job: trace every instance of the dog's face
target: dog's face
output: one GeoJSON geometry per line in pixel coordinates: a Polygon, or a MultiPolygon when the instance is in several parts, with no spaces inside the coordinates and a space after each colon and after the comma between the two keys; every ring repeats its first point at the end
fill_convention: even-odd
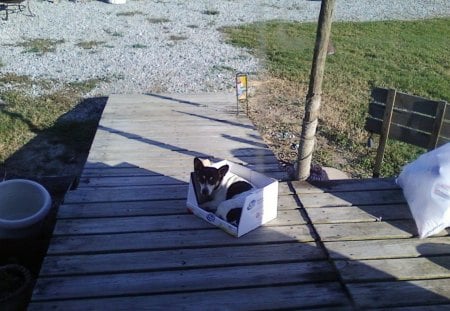
{"type": "Polygon", "coordinates": [[[205,161],[195,157],[194,162],[194,168],[195,174],[200,185],[200,191],[203,196],[208,199],[212,199],[214,196],[214,192],[220,185],[225,175],[229,171],[229,166],[225,165],[219,168],[209,166],[209,160],[205,165],[205,161]]]}

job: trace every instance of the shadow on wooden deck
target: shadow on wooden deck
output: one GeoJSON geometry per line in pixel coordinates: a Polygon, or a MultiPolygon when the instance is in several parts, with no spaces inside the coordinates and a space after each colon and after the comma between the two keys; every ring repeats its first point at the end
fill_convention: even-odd
{"type": "Polygon", "coordinates": [[[318,235],[357,307],[364,309],[374,307],[432,307],[445,309],[450,302],[450,241],[448,237],[449,230],[444,230],[440,235],[423,240],[418,239],[416,226],[402,192],[393,179],[363,179],[359,180],[342,180],[322,182],[316,182],[309,184],[293,182],[293,187],[299,196],[302,204],[318,235]]]}

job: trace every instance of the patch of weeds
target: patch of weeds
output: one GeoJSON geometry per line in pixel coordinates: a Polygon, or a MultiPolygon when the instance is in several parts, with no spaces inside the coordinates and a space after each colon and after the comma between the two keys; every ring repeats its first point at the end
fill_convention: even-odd
{"type": "Polygon", "coordinates": [[[219,11],[215,10],[206,10],[202,11],[202,14],[213,16],[219,15],[220,13],[219,11]]]}
{"type": "Polygon", "coordinates": [[[174,41],[180,41],[187,40],[188,38],[188,37],[180,35],[171,35],[169,38],[169,40],[174,41]]]}
{"type": "Polygon", "coordinates": [[[103,41],[98,41],[93,40],[89,41],[83,41],[76,44],[76,46],[80,47],[84,49],[92,49],[97,47],[102,46],[107,42],[103,41]]]}
{"type": "Polygon", "coordinates": [[[132,48],[138,48],[136,49],[142,48],[146,48],[149,46],[142,44],[139,43],[131,45],[132,48]]]}
{"type": "Polygon", "coordinates": [[[112,36],[115,37],[122,37],[124,36],[123,33],[116,31],[114,31],[110,29],[104,29],[104,30],[107,34],[112,36]]]}
{"type": "Polygon", "coordinates": [[[16,46],[19,46],[25,48],[24,52],[29,53],[34,53],[42,55],[49,52],[55,52],[56,50],[56,46],[65,42],[65,40],[61,39],[58,40],[42,38],[38,38],[36,39],[30,39],[16,44],[16,46]]]}
{"type": "Polygon", "coordinates": [[[221,71],[227,71],[234,72],[237,71],[233,68],[229,66],[221,65],[215,65],[211,68],[214,70],[221,71]]]}
{"type": "Polygon", "coordinates": [[[96,78],[80,81],[69,82],[67,85],[73,90],[77,92],[84,93],[86,93],[95,88],[98,83],[103,82],[108,82],[109,80],[110,79],[103,77],[105,78],[96,78]]]}
{"type": "Polygon", "coordinates": [[[3,62],[0,60],[0,68],[5,66],[3,62]]]}
{"type": "Polygon", "coordinates": [[[18,75],[14,73],[9,72],[2,75],[0,75],[0,86],[4,86],[18,88],[27,88],[33,86],[38,86],[41,88],[48,90],[52,88],[55,83],[55,81],[47,79],[34,79],[28,76],[24,75],[18,75]]]}
{"type": "Polygon", "coordinates": [[[18,75],[14,73],[6,73],[1,76],[0,77],[0,85],[12,84],[15,85],[27,85],[32,84],[32,80],[29,76],[23,75],[18,75]]]}
{"type": "Polygon", "coordinates": [[[118,16],[127,16],[125,17],[140,15],[146,15],[143,12],[139,11],[128,11],[124,12],[120,12],[115,15],[118,16]]]}
{"type": "Polygon", "coordinates": [[[148,18],[146,19],[149,23],[154,24],[160,24],[169,22],[171,21],[167,18],[148,18]]]}

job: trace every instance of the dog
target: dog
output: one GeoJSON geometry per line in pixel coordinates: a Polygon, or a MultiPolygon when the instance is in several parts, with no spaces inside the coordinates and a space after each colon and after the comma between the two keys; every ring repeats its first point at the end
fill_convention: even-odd
{"type": "Polygon", "coordinates": [[[194,160],[194,172],[199,186],[198,193],[203,197],[204,202],[200,204],[200,207],[208,211],[213,212],[220,218],[238,226],[245,199],[254,187],[250,182],[234,174],[229,171],[229,165],[224,165],[218,168],[211,166],[211,161],[199,159],[197,156],[194,160]]]}

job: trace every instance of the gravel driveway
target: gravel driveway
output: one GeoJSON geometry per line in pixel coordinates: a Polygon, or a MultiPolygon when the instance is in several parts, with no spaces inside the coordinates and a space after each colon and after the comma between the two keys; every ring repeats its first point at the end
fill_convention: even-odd
{"type": "MultiPolygon", "coordinates": [[[[28,17],[26,11],[10,15],[8,21],[0,20],[0,71],[41,78],[49,78],[64,82],[98,78],[106,78],[88,95],[106,95],[112,93],[185,92],[221,91],[231,89],[235,71],[256,72],[261,69],[259,62],[246,51],[226,44],[218,28],[222,26],[235,25],[256,21],[279,19],[302,21],[317,21],[321,1],[293,0],[242,0],[238,1],[192,0],[128,0],[126,4],[110,4],[99,1],[74,1],[61,0],[57,3],[39,0],[30,0],[30,6],[36,17],[28,17]],[[56,51],[41,54],[29,52],[21,44],[37,38],[56,41],[56,51]]],[[[350,20],[357,21],[395,19],[416,19],[450,15],[450,0],[336,0],[335,20],[350,20]]],[[[33,89],[33,93],[39,93],[39,89],[33,89]]]]}

